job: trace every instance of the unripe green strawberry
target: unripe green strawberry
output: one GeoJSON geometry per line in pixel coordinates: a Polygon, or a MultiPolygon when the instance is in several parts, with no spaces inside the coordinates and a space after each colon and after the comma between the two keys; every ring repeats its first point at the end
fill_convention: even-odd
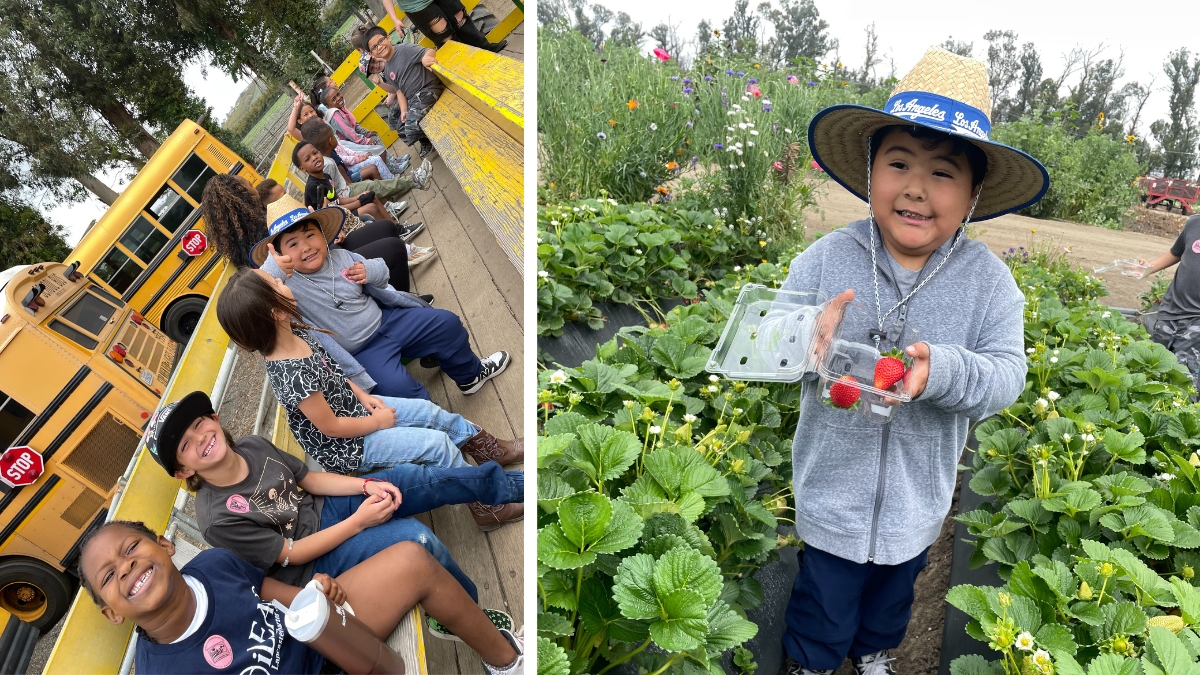
{"type": "Polygon", "coordinates": [[[904,378],[906,371],[905,363],[901,360],[902,354],[897,350],[892,350],[876,362],[874,373],[874,386],[878,389],[888,389],[904,378]]]}
{"type": "Polygon", "coordinates": [[[1173,633],[1178,633],[1185,628],[1185,623],[1181,617],[1172,615],[1151,617],[1147,622],[1150,627],[1156,626],[1168,629],[1173,633]]]}
{"type": "Polygon", "coordinates": [[[831,403],[835,406],[841,408],[850,408],[858,402],[860,395],[860,389],[852,384],[846,384],[846,382],[855,383],[854,378],[848,375],[844,375],[831,385],[829,392],[831,403]]]}

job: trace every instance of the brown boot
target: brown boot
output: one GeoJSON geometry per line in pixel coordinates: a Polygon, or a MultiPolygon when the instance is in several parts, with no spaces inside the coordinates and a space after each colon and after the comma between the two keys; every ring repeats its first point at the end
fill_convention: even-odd
{"type": "Polygon", "coordinates": [[[480,465],[488,461],[495,461],[503,466],[523,462],[523,438],[512,441],[501,441],[484,430],[480,429],[477,434],[465,443],[461,448],[462,452],[472,458],[480,465]]]}
{"type": "Polygon", "coordinates": [[[470,510],[475,521],[482,531],[486,532],[497,529],[507,522],[519,521],[523,519],[523,502],[517,502],[496,506],[489,506],[479,502],[474,502],[467,505],[470,510]]]}

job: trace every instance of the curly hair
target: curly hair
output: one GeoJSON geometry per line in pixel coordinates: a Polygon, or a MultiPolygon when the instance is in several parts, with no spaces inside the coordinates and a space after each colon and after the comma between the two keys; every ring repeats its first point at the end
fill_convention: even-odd
{"type": "Polygon", "coordinates": [[[237,268],[252,266],[250,252],[254,245],[267,235],[266,209],[259,200],[255,191],[233,176],[221,174],[210,179],[203,192],[201,206],[208,233],[218,254],[230,261],[237,268]]]}
{"type": "Polygon", "coordinates": [[[275,187],[279,187],[279,183],[273,179],[269,178],[265,178],[254,188],[261,204],[267,204],[271,194],[275,187]]]}
{"type": "Polygon", "coordinates": [[[79,553],[77,567],[77,575],[83,587],[98,606],[104,607],[104,604],[93,589],[88,579],[83,572],[83,558],[90,543],[102,532],[113,527],[122,527],[144,536],[157,544],[158,534],[152,530],[142,522],[137,521],[114,520],[105,523],[99,527],[85,533],[79,543],[79,553]]]}
{"type": "Polygon", "coordinates": [[[353,48],[365,53],[366,51],[366,34],[372,26],[367,24],[361,24],[352,29],[349,35],[349,40],[353,48]]]}

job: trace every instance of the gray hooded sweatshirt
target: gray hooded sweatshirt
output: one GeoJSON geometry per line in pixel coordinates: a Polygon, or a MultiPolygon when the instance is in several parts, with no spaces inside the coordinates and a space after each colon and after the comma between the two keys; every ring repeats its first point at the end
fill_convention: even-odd
{"type": "MultiPolygon", "coordinates": [[[[793,483],[796,505],[796,531],[807,544],[856,563],[898,564],[912,559],[936,540],[951,503],[958,462],[967,438],[969,420],[986,418],[1013,403],[1023,390],[1027,368],[1023,337],[1023,297],[1006,266],[982,242],[961,237],[956,249],[940,270],[906,304],[906,320],[930,347],[930,371],[925,391],[911,402],[901,404],[887,424],[872,423],[859,412],[836,409],[821,399],[823,388],[811,376],[806,380],[793,447],[793,483]]],[[[870,245],[871,221],[860,220],[825,235],[792,261],[783,289],[800,291],[818,289],[832,297],[850,287],[868,311],[856,317],[848,312],[845,329],[860,335],[871,329],[876,316],[870,245]]],[[[876,229],[880,305],[885,313],[901,299],[880,236],[876,229]]],[[[926,279],[949,251],[953,237],[931,255],[916,284],[926,279]]]]}

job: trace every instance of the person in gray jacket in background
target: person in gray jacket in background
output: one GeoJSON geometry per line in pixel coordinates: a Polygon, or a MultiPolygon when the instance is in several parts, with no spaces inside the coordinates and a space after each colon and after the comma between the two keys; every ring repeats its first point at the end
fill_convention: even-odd
{"type": "Polygon", "coordinates": [[[1049,187],[1049,175],[1035,158],[989,140],[987,72],[983,63],[934,48],[900,81],[883,111],[856,105],[839,105],[819,111],[809,126],[809,142],[814,158],[831,177],[869,204],[869,216],[820,238],[792,262],[784,290],[819,290],[834,298],[827,313],[856,298],[863,310],[842,314],[842,336],[883,345],[902,323],[915,329],[921,340],[904,348],[910,364],[902,385],[913,400],[898,405],[885,425],[831,404],[815,379],[804,388],[793,448],[793,476],[797,534],[805,543],[786,616],[784,673],[833,673],[849,655],[862,675],[886,675],[894,672],[888,652],[901,644],[911,615],[914,583],[950,509],[959,458],[971,423],[1011,405],[1023,390],[1027,369],[1023,337],[1024,298],[1005,264],[982,243],[966,237],[965,222],[991,218],[1026,207],[1041,198],[1049,187]]]}

